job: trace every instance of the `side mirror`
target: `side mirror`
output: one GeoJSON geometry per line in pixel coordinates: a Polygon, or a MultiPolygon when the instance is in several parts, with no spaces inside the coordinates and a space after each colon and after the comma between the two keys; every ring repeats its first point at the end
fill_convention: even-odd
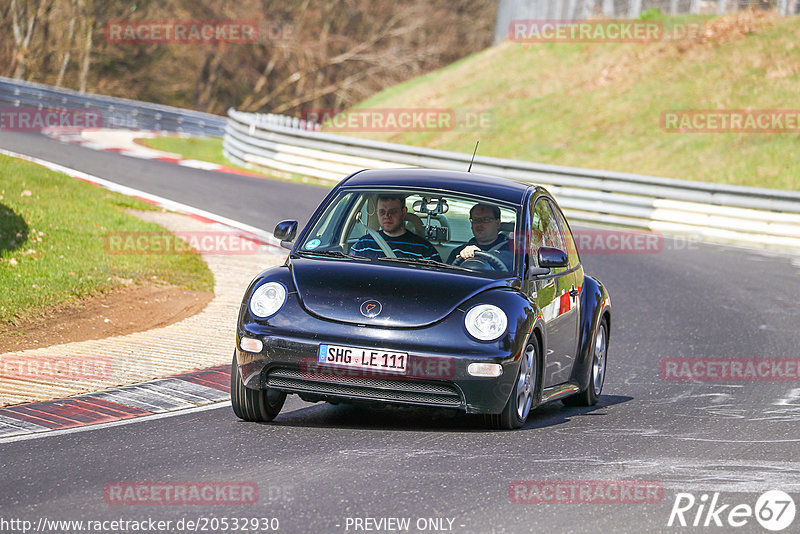
{"type": "Polygon", "coordinates": [[[568,266],[569,260],[567,253],[557,248],[547,247],[540,247],[537,254],[539,266],[543,268],[559,268],[568,266]]]}
{"type": "Polygon", "coordinates": [[[298,222],[294,220],[284,220],[277,224],[274,231],[274,236],[281,241],[281,246],[288,249],[292,248],[291,242],[293,241],[296,235],[298,224],[298,222]]]}

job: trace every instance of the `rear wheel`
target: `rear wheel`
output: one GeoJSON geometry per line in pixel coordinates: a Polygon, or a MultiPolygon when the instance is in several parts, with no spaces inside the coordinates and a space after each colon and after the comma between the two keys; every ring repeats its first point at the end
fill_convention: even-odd
{"type": "Polygon", "coordinates": [[[278,415],[285,401],[286,393],[268,389],[255,390],[245,387],[240,376],[235,351],[231,368],[231,401],[233,410],[236,416],[246,421],[257,422],[268,422],[278,415]]]}
{"type": "Polygon", "coordinates": [[[608,337],[608,329],[606,320],[602,319],[595,334],[594,344],[592,352],[592,364],[589,383],[585,391],[562,400],[565,405],[572,406],[592,406],[596,404],[601,394],[604,382],[607,361],[608,337]]]}
{"type": "Polygon", "coordinates": [[[516,380],[510,396],[501,414],[492,414],[487,416],[490,427],[509,430],[522,427],[526,422],[532,407],[537,388],[538,374],[538,345],[535,337],[531,336],[525,346],[516,380]]]}

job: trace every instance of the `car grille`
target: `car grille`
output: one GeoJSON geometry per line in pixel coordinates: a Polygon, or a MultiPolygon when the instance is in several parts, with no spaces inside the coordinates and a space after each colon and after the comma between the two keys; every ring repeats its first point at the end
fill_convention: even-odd
{"type": "Polygon", "coordinates": [[[391,380],[356,377],[342,377],[332,381],[315,380],[309,379],[298,370],[283,368],[269,370],[265,382],[268,387],[291,392],[309,393],[394,402],[456,407],[462,404],[460,392],[453,386],[448,384],[408,380],[391,380]]]}

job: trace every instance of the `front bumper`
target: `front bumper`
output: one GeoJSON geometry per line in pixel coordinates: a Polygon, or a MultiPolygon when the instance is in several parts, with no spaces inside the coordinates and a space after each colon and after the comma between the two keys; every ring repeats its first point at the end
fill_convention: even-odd
{"type": "Polygon", "coordinates": [[[246,387],[254,389],[272,388],[291,393],[296,393],[310,400],[360,401],[453,408],[469,413],[498,413],[502,411],[510,395],[517,374],[522,340],[510,332],[491,343],[477,342],[465,333],[462,313],[429,327],[414,329],[389,329],[342,324],[313,317],[304,312],[301,319],[295,314],[278,314],[295,317],[293,322],[286,319],[263,322],[239,322],[237,345],[243,336],[258,339],[263,343],[263,349],[258,353],[236,350],[241,375],[246,387]],[[322,364],[317,362],[318,346],[322,343],[398,351],[408,353],[407,373],[403,375],[322,364]],[[502,365],[503,373],[498,378],[474,377],[466,371],[472,362],[495,363],[502,365]]]}

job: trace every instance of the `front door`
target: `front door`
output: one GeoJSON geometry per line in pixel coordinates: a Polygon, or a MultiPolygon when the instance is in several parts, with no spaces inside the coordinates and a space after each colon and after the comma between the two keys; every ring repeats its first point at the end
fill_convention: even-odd
{"type": "MultiPolygon", "coordinates": [[[[576,284],[578,273],[572,266],[563,268],[553,268],[549,275],[538,277],[529,285],[531,297],[535,299],[546,323],[547,341],[544,357],[543,386],[548,387],[569,381],[577,351],[577,340],[579,309],[579,289],[576,284]]],[[[529,256],[534,261],[539,247],[544,246],[557,248],[563,251],[567,251],[563,230],[547,198],[540,197],[534,206],[531,223],[532,233],[529,256]]]]}

